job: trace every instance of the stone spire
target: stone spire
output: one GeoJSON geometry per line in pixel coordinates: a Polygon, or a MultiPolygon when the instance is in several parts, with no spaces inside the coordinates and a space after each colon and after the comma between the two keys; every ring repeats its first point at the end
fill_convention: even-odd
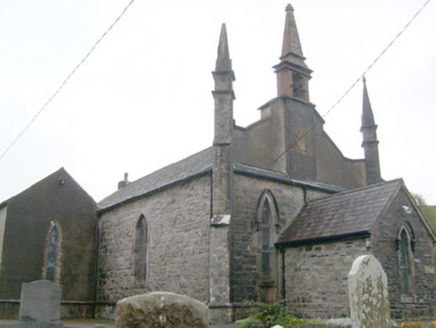
{"type": "Polygon", "coordinates": [[[223,22],[221,29],[217,55],[216,66],[215,71],[231,71],[232,69],[231,59],[230,59],[228,42],[227,37],[226,26],[223,22]]]}
{"type": "Polygon", "coordinates": [[[292,57],[292,54],[296,55],[303,58],[303,54],[300,41],[295,19],[293,12],[294,10],[292,5],[288,4],[286,8],[286,16],[284,36],[283,39],[281,59],[288,57],[292,57]]]}
{"type": "Polygon", "coordinates": [[[302,50],[299,36],[294,15],[294,9],[289,3],[286,8],[286,18],[281,57],[280,58],[281,62],[274,67],[276,70],[277,75],[278,95],[280,97],[290,97],[309,102],[309,96],[308,83],[312,71],[306,65],[302,50]]]}
{"type": "Polygon", "coordinates": [[[379,158],[377,134],[376,135],[377,126],[375,123],[374,117],[368,94],[365,76],[363,79],[364,88],[363,89],[363,100],[362,123],[361,131],[363,135],[363,140],[362,147],[364,148],[366,172],[366,181],[367,185],[378,183],[384,181],[381,177],[380,164],[379,158]]]}
{"type": "Polygon", "coordinates": [[[233,101],[235,97],[233,89],[233,81],[235,80],[235,76],[232,67],[229,51],[226,28],[225,24],[222,24],[219,43],[215,70],[213,73],[215,84],[215,90],[212,92],[215,100],[215,125],[214,144],[230,144],[234,124],[233,117],[233,101]]]}
{"type": "Polygon", "coordinates": [[[363,106],[362,123],[362,127],[374,127],[376,128],[374,117],[372,109],[370,102],[366,84],[366,79],[367,78],[363,77],[363,82],[364,86],[363,91],[363,106]]]}

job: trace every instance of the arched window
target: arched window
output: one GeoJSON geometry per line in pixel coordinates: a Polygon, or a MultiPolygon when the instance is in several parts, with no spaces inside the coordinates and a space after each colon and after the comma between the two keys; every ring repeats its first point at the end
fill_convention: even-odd
{"type": "Polygon", "coordinates": [[[281,227],[278,211],[275,199],[270,190],[266,189],[262,194],[259,200],[257,210],[257,216],[258,246],[259,247],[258,266],[261,279],[268,284],[268,281],[272,283],[276,280],[277,266],[277,252],[274,245],[278,237],[281,227]]]}
{"type": "Polygon", "coordinates": [[[146,281],[147,254],[147,225],[145,217],[142,215],[138,222],[136,229],[136,266],[135,264],[136,270],[136,282],[143,283],[146,281]]]}
{"type": "Polygon", "coordinates": [[[407,222],[400,230],[398,237],[397,244],[398,255],[399,271],[399,285],[400,291],[402,298],[406,301],[414,297],[414,269],[413,252],[415,247],[415,243],[414,234],[412,228],[407,222]]]}
{"type": "Polygon", "coordinates": [[[56,278],[56,270],[58,258],[59,246],[59,233],[56,224],[51,230],[48,237],[47,250],[47,255],[46,268],[45,279],[50,281],[55,282],[56,278]]]}
{"type": "Polygon", "coordinates": [[[261,262],[262,274],[263,278],[271,278],[270,247],[270,229],[271,213],[270,209],[269,202],[265,201],[263,205],[261,219],[261,252],[262,250],[261,262]]]}
{"type": "Polygon", "coordinates": [[[409,239],[406,231],[403,229],[401,232],[399,241],[400,263],[401,288],[401,295],[409,295],[409,273],[410,269],[409,267],[410,263],[409,254],[409,239]]]}

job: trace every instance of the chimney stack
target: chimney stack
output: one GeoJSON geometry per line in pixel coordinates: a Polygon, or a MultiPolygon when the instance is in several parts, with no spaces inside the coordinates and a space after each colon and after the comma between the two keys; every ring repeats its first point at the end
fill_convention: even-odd
{"type": "Polygon", "coordinates": [[[118,190],[124,187],[129,184],[131,183],[128,180],[128,173],[124,173],[124,180],[120,181],[118,184],[118,190]]]}

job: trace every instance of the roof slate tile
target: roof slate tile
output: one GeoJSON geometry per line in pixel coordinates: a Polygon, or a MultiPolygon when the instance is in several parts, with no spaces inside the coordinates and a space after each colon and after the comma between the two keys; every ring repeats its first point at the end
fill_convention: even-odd
{"type": "Polygon", "coordinates": [[[313,241],[319,239],[329,238],[370,231],[375,222],[389,202],[392,196],[402,183],[402,180],[395,180],[370,186],[363,188],[355,189],[323,198],[310,201],[302,211],[282,234],[277,243],[278,244],[297,244],[308,240],[313,241]]]}
{"type": "Polygon", "coordinates": [[[124,186],[98,203],[100,209],[106,209],[123,202],[143,195],[147,193],[165,186],[190,177],[197,174],[208,171],[212,168],[213,158],[213,148],[210,147],[183,160],[165,167],[153,173],[124,186]]]}

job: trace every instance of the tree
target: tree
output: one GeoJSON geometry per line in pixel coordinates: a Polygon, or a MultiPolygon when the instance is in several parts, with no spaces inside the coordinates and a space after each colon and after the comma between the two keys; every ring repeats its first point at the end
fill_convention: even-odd
{"type": "Polygon", "coordinates": [[[414,199],[416,203],[419,207],[428,205],[425,199],[422,195],[422,194],[411,192],[411,194],[414,199]]]}

